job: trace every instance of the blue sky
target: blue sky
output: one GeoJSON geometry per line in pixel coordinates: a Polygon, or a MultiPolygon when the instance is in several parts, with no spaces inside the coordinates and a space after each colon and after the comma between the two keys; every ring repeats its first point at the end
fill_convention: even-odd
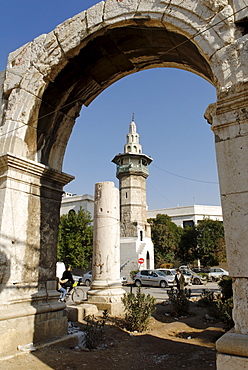
{"type": "MultiPolygon", "coordinates": [[[[118,188],[118,181],[115,176],[115,166],[111,161],[116,154],[123,151],[133,112],[144,153],[152,157],[153,161],[150,167],[150,175],[147,181],[147,202],[150,209],[190,205],[194,204],[220,205],[220,201],[214,144],[214,135],[203,116],[208,104],[215,102],[216,98],[215,88],[203,79],[187,71],[165,68],[158,68],[137,73],[126,77],[112,85],[93,101],[89,107],[83,107],[80,116],[77,120],[66,151],[64,162],[63,171],[76,176],[75,180],[64,188],[67,192],[79,194],[94,194],[94,183],[113,180],[118,188]]],[[[5,69],[8,54],[41,34],[51,32],[58,24],[98,2],[91,0],[34,0],[0,0],[0,71],[5,69]]]]}

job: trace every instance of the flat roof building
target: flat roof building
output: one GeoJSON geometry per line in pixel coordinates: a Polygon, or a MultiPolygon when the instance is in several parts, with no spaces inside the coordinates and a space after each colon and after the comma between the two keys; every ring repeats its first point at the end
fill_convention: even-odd
{"type": "Polygon", "coordinates": [[[198,221],[203,219],[207,217],[213,220],[223,221],[222,210],[222,206],[195,205],[190,206],[184,206],[180,207],[166,208],[151,210],[147,210],[147,218],[156,218],[156,214],[165,214],[169,216],[174,223],[178,226],[184,227],[188,226],[192,226],[198,223],[198,221]]]}
{"type": "Polygon", "coordinates": [[[77,195],[69,193],[64,193],[61,204],[60,212],[60,216],[65,215],[63,214],[68,214],[70,210],[74,210],[77,214],[81,206],[85,211],[91,212],[90,213],[93,220],[94,214],[94,196],[87,194],[81,195],[77,195]]]}

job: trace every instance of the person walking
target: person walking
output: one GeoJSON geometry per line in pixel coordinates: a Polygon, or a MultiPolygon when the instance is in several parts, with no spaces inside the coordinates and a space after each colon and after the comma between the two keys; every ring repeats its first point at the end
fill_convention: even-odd
{"type": "Polygon", "coordinates": [[[184,291],[185,279],[183,275],[180,270],[181,269],[177,269],[177,272],[175,277],[177,288],[179,292],[183,292],[184,291]]]}

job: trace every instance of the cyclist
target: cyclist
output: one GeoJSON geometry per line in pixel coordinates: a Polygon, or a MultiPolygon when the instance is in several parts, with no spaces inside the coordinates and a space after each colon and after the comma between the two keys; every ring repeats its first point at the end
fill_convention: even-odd
{"type": "Polygon", "coordinates": [[[69,265],[68,266],[67,264],[66,269],[63,273],[61,281],[65,281],[66,279],[66,282],[61,284],[62,287],[66,289],[69,288],[68,290],[68,294],[70,294],[70,293],[73,288],[74,280],[71,271],[71,269],[69,265]]]}

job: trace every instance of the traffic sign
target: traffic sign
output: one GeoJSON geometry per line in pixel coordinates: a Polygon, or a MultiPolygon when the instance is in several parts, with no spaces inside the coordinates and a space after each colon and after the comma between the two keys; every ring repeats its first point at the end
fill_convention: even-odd
{"type": "Polygon", "coordinates": [[[144,258],[139,258],[138,261],[139,264],[143,264],[144,262],[144,258]]]}

